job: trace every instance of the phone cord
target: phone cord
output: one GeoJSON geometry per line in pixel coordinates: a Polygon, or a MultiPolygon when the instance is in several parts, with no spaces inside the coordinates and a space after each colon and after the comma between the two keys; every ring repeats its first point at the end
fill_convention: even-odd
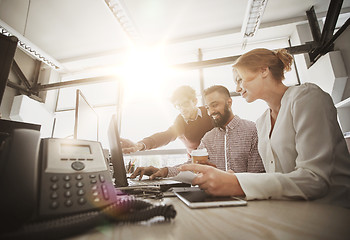
{"type": "Polygon", "coordinates": [[[113,221],[131,222],[135,222],[148,220],[154,217],[161,216],[167,221],[176,217],[176,211],[172,205],[154,205],[144,201],[135,199],[131,201],[129,200],[121,203],[117,203],[113,204],[105,209],[103,210],[108,218],[113,221]]]}
{"type": "Polygon", "coordinates": [[[51,239],[60,239],[84,232],[99,225],[106,224],[113,222],[135,222],[148,220],[156,216],[164,217],[164,220],[168,221],[176,216],[176,211],[172,205],[154,205],[145,201],[132,198],[128,198],[124,199],[120,199],[116,202],[100,210],[101,211],[96,210],[87,212],[49,220],[44,220],[27,223],[15,231],[4,233],[0,233],[0,239],[17,239],[20,237],[24,237],[27,239],[44,239],[49,237],[51,239]]]}

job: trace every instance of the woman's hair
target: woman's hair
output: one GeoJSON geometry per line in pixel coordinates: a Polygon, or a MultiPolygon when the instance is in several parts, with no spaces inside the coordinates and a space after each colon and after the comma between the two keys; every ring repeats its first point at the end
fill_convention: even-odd
{"type": "Polygon", "coordinates": [[[185,85],[183,86],[181,86],[175,90],[171,97],[170,101],[174,104],[176,101],[185,98],[187,98],[191,100],[195,100],[196,98],[196,93],[194,89],[189,86],[185,85]]]}
{"type": "Polygon", "coordinates": [[[280,49],[272,51],[267,49],[262,48],[258,48],[250,51],[240,56],[233,65],[233,68],[243,67],[254,72],[264,67],[268,67],[274,78],[281,81],[285,78],[283,73],[291,70],[291,66],[293,61],[293,57],[288,53],[286,49],[280,49]]]}

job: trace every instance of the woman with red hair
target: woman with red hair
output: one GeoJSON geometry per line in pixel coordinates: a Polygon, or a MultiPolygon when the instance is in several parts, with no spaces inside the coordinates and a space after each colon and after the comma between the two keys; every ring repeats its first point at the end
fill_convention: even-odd
{"type": "Polygon", "coordinates": [[[266,49],[255,49],[239,57],[233,66],[237,86],[236,90],[249,103],[259,99],[265,100],[269,107],[263,115],[256,122],[258,133],[258,148],[265,167],[266,173],[241,173],[225,172],[206,166],[192,165],[182,166],[180,170],[191,170],[202,173],[193,180],[192,184],[198,185],[212,195],[243,195],[247,200],[258,199],[301,199],[310,200],[317,199],[321,201],[336,204],[350,208],[350,158],[346,143],[337,120],[337,113],[331,97],[314,84],[306,83],[299,86],[293,86],[289,87],[283,84],[284,73],[290,70],[293,58],[285,49],[273,51],[266,49]]]}

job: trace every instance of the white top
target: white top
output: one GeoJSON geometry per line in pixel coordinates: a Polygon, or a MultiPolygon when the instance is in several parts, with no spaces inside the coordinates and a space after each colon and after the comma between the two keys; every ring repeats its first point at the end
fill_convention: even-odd
{"type": "Polygon", "coordinates": [[[337,113],[330,96],[314,84],[307,83],[300,86],[289,87],[282,98],[280,108],[271,137],[269,135],[271,129],[270,108],[257,120],[258,139],[259,138],[258,148],[265,167],[266,173],[236,173],[239,182],[248,200],[257,199],[289,199],[293,198],[314,199],[350,207],[350,156],[344,138],[337,121],[337,113]]]}
{"type": "Polygon", "coordinates": [[[189,121],[193,121],[197,120],[198,117],[202,117],[202,112],[197,106],[197,113],[195,119],[191,120],[192,119],[187,119],[183,118],[184,121],[188,124],[189,121]]]}

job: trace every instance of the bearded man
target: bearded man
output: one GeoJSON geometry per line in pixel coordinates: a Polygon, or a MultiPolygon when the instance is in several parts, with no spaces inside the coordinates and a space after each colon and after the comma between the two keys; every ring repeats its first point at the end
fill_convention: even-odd
{"type": "Polygon", "coordinates": [[[229,92],[227,88],[219,85],[215,85],[204,90],[204,98],[208,114],[212,119],[215,126],[212,130],[206,133],[202,139],[198,149],[207,148],[209,155],[209,161],[220,169],[225,171],[242,172],[265,172],[265,170],[260,156],[258,152],[258,141],[257,130],[254,122],[243,119],[233,114],[231,107],[232,107],[232,100],[229,92]]]}
{"type": "MultiPolygon", "coordinates": [[[[204,135],[197,149],[206,148],[209,155],[209,161],[205,164],[218,167],[216,168],[226,171],[232,171],[237,173],[242,172],[252,172],[256,173],[265,172],[265,169],[258,151],[258,141],[257,130],[254,122],[242,119],[232,113],[232,101],[228,89],[223,86],[216,85],[204,90],[203,94],[206,105],[207,112],[213,122],[215,127],[204,135]]],[[[170,167],[166,167],[159,169],[152,166],[147,167],[137,168],[130,178],[140,176],[140,180],[144,174],[150,176],[150,180],[159,177],[172,177],[179,173],[178,166],[170,167]]]]}

